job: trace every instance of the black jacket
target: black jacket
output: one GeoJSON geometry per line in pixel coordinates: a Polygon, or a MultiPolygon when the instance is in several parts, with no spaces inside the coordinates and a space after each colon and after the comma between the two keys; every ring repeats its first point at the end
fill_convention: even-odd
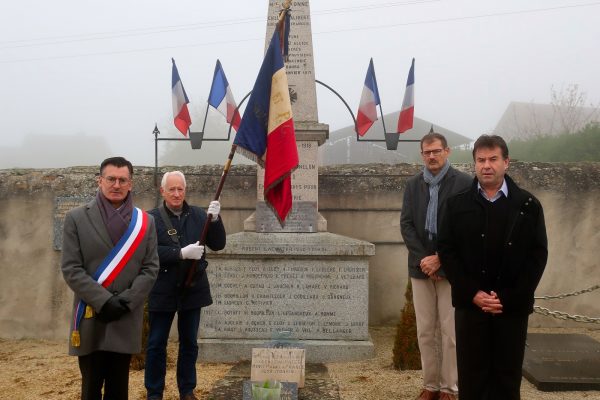
{"type": "MultiPolygon", "coordinates": [[[[187,245],[199,241],[207,216],[206,212],[199,207],[191,206],[184,202],[183,211],[180,217],[175,216],[166,207],[165,209],[173,226],[177,231],[179,238],[179,246],[173,242],[167,232],[167,228],[161,216],[158,208],[148,211],[154,218],[156,225],[158,241],[158,251],[160,262],[160,268],[158,277],[149,297],[149,311],[161,312],[185,310],[203,307],[212,304],[212,300],[209,283],[206,272],[207,262],[204,257],[198,262],[198,272],[191,287],[185,290],[185,294],[182,297],[184,282],[188,271],[194,260],[180,260],[180,250],[187,245]]],[[[216,222],[211,221],[206,240],[206,246],[213,250],[220,250],[224,248],[226,243],[226,235],[221,216],[216,222]]]]}
{"type": "Polygon", "coordinates": [[[508,199],[509,215],[502,245],[502,259],[496,276],[492,277],[487,276],[487,267],[483,264],[486,258],[485,239],[483,232],[487,232],[485,199],[478,193],[476,177],[470,189],[448,199],[445,218],[441,225],[438,241],[438,251],[452,288],[453,305],[457,308],[476,308],[472,301],[476,293],[492,281],[492,288],[498,295],[503,306],[503,313],[529,314],[533,311],[534,293],[543,273],[548,255],[546,231],[543,210],[539,201],[530,193],[519,188],[509,176],[505,174],[508,190],[508,199]]]}

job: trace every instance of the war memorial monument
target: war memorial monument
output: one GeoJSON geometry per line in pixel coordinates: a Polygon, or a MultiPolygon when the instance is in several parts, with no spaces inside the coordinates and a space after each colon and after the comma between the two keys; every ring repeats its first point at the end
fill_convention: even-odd
{"type": "MultiPolygon", "coordinates": [[[[369,257],[374,255],[375,246],[371,243],[327,232],[327,222],[318,212],[318,147],[328,139],[329,126],[318,120],[310,10],[309,1],[293,1],[289,42],[289,60],[285,63],[287,74],[300,162],[292,177],[293,205],[284,227],[280,226],[276,218],[264,203],[262,182],[264,171],[258,166],[256,211],[244,222],[244,231],[227,236],[227,247],[218,253],[211,253],[211,266],[208,270],[214,304],[210,307],[203,309],[199,336],[200,358],[205,361],[236,361],[250,358],[254,347],[260,347],[272,339],[284,335],[306,349],[306,362],[347,361],[372,357],[374,349],[368,333],[368,299],[369,257]]],[[[280,2],[270,1],[266,34],[267,44],[273,33],[281,7],[280,2]]]]}

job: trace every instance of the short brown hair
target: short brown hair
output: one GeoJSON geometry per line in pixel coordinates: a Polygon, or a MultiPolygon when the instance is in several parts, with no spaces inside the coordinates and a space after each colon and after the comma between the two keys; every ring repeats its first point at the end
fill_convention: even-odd
{"type": "Polygon", "coordinates": [[[501,136],[495,135],[488,135],[484,134],[479,137],[474,144],[473,151],[472,150],[473,160],[475,160],[475,155],[476,151],[480,148],[485,148],[492,149],[498,147],[501,149],[503,159],[507,159],[509,155],[508,147],[505,141],[501,136]]]}
{"type": "Polygon", "coordinates": [[[448,146],[446,138],[442,134],[435,132],[429,132],[429,133],[423,136],[420,142],[421,151],[423,148],[423,143],[427,142],[428,143],[432,142],[436,140],[440,140],[444,149],[446,149],[448,146]]]}

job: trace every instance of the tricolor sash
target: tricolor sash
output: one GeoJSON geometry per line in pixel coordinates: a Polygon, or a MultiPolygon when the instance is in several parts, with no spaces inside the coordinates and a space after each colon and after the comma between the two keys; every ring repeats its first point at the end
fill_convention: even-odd
{"type": "MultiPolygon", "coordinates": [[[[143,239],[146,233],[148,222],[148,214],[138,208],[135,208],[129,225],[126,231],[109,253],[101,263],[94,274],[93,279],[106,288],[114,281],[129,261],[143,239]]],[[[80,300],[76,307],[73,317],[73,327],[71,337],[71,344],[75,347],[80,347],[80,342],[79,326],[85,312],[85,318],[91,318],[93,314],[91,308],[87,306],[83,300],[80,300]]]]}

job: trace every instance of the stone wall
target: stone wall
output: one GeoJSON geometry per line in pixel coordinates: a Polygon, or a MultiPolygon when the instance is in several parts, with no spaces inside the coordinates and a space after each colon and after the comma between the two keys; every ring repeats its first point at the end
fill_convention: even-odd
{"type": "MultiPolygon", "coordinates": [[[[53,249],[55,198],[66,196],[93,196],[96,188],[94,178],[98,167],[73,167],[62,169],[34,170],[0,170],[0,329],[0,338],[28,337],[49,338],[66,338],[72,296],[60,273],[60,252],[53,249]]],[[[319,209],[328,222],[328,231],[368,241],[376,245],[376,255],[370,259],[369,316],[371,325],[387,325],[396,323],[404,301],[404,292],[407,279],[406,252],[399,231],[399,216],[402,204],[402,192],[407,179],[419,170],[420,166],[407,164],[389,165],[372,165],[321,167],[319,174],[319,209]]],[[[518,183],[538,196],[544,206],[550,247],[549,262],[537,294],[564,293],[600,284],[596,248],[600,242],[600,221],[598,199],[600,192],[600,163],[552,164],[512,162],[509,171],[518,183]]],[[[256,174],[254,166],[239,165],[232,168],[222,194],[223,216],[228,234],[243,230],[243,222],[254,210],[256,195],[256,174]]],[[[207,205],[213,195],[221,173],[221,166],[181,167],[188,179],[188,198],[192,204],[207,205]]],[[[538,305],[571,313],[600,317],[599,291],[561,300],[537,301],[538,305]]],[[[136,203],[143,208],[152,208],[157,198],[152,167],[135,168],[134,189],[136,203]]],[[[530,323],[535,326],[567,326],[576,324],[534,314],[530,323]]],[[[470,173],[470,164],[458,167],[470,173]]]]}

